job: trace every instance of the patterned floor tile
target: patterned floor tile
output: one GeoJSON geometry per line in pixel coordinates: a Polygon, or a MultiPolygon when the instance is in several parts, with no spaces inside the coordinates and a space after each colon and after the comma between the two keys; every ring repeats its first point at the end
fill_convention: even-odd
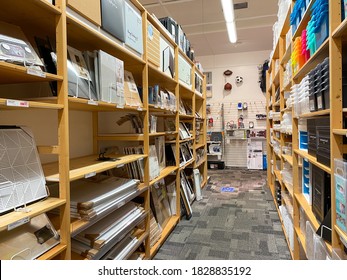
{"type": "Polygon", "coordinates": [[[212,260],[231,259],[242,260],[253,259],[266,260],[291,259],[290,255],[275,206],[270,192],[266,185],[266,171],[252,171],[235,168],[223,170],[209,170],[210,181],[203,191],[203,198],[200,202],[195,201],[192,206],[193,212],[192,218],[188,221],[183,218],[160,249],[154,259],[161,260],[195,260],[212,260]],[[232,192],[226,192],[224,188],[234,188],[232,192]]]}

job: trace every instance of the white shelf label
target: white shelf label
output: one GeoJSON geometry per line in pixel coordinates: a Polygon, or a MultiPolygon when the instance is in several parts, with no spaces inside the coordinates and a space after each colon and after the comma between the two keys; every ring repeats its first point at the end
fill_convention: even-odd
{"type": "Polygon", "coordinates": [[[45,78],[46,78],[46,73],[41,70],[33,68],[30,68],[30,66],[27,70],[27,74],[40,77],[45,78]]]}
{"type": "Polygon", "coordinates": [[[87,174],[86,175],[85,173],[84,178],[88,178],[92,177],[96,175],[96,172],[92,172],[87,174]]]}
{"type": "Polygon", "coordinates": [[[124,166],[124,164],[119,164],[121,165],[116,166],[116,168],[120,168],[124,166]]]}
{"type": "Polygon", "coordinates": [[[139,111],[143,111],[143,108],[142,107],[138,107],[137,110],[139,111]]]}
{"type": "Polygon", "coordinates": [[[88,105],[91,105],[98,106],[98,102],[93,100],[88,100],[88,105]]]}
{"type": "Polygon", "coordinates": [[[124,107],[124,105],[121,105],[117,104],[116,107],[117,108],[123,109],[124,107]]]}
{"type": "Polygon", "coordinates": [[[6,105],[8,106],[17,107],[29,107],[29,103],[28,101],[16,100],[7,99],[6,101],[6,105]]]}
{"type": "Polygon", "coordinates": [[[9,224],[7,229],[8,231],[13,230],[13,229],[18,227],[24,224],[29,222],[30,220],[30,218],[28,217],[21,219],[13,223],[9,224]]]}

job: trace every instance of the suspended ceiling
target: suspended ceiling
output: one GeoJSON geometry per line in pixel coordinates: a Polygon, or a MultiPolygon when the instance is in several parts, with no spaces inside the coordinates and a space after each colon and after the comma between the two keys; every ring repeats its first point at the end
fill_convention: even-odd
{"type": "Polygon", "coordinates": [[[238,36],[238,42],[234,44],[229,43],[220,0],[139,0],[151,14],[153,14],[158,18],[169,16],[176,20],[182,27],[193,47],[197,56],[214,55],[232,53],[255,51],[268,50],[272,50],[272,27],[277,19],[278,0],[234,0],[234,4],[248,2],[248,8],[245,9],[235,10],[236,24],[238,36]]]}

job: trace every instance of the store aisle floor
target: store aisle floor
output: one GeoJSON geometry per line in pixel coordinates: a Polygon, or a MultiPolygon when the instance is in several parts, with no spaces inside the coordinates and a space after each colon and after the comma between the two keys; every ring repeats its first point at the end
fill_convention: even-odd
{"type": "Polygon", "coordinates": [[[251,171],[237,168],[221,170],[209,170],[210,181],[203,193],[203,200],[193,203],[193,216],[189,221],[183,218],[160,249],[154,259],[159,260],[192,260],[196,259],[217,260],[233,259],[237,260],[254,259],[291,259],[290,254],[270,191],[266,186],[266,171],[251,171]]]}

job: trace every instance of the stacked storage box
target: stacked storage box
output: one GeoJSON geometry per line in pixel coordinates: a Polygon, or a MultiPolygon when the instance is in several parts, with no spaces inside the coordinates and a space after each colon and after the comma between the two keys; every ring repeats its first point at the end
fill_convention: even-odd
{"type": "Polygon", "coordinates": [[[291,55],[291,59],[293,71],[293,74],[297,73],[299,70],[305,63],[306,62],[305,57],[302,53],[302,42],[301,37],[297,37],[294,42],[293,45],[293,51],[291,55]]]}
{"type": "Polygon", "coordinates": [[[329,117],[320,118],[310,119],[307,120],[308,142],[308,153],[313,156],[317,158],[317,161],[327,166],[330,166],[330,121],[329,117]]]}
{"type": "Polygon", "coordinates": [[[294,5],[292,12],[290,16],[290,25],[292,26],[292,30],[293,34],[295,33],[299,24],[305,13],[307,8],[310,1],[308,0],[297,0],[294,5]]]}
{"type": "Polygon", "coordinates": [[[310,205],[312,204],[312,194],[310,178],[310,164],[308,160],[307,159],[303,159],[302,170],[302,193],[310,205]]]}
{"type": "Polygon", "coordinates": [[[326,40],[328,36],[329,30],[329,7],[328,0],[316,0],[311,8],[311,19],[308,24],[307,31],[309,44],[308,45],[310,52],[311,56],[322,44],[326,40]]]}
{"type": "Polygon", "coordinates": [[[309,76],[305,76],[300,83],[292,86],[291,91],[293,97],[294,107],[294,114],[297,118],[298,117],[302,114],[310,113],[309,108],[309,76]]]}
{"type": "Polygon", "coordinates": [[[325,58],[323,62],[319,64],[308,74],[309,78],[309,108],[311,112],[322,110],[330,108],[330,98],[329,75],[329,58],[325,58]]]}

